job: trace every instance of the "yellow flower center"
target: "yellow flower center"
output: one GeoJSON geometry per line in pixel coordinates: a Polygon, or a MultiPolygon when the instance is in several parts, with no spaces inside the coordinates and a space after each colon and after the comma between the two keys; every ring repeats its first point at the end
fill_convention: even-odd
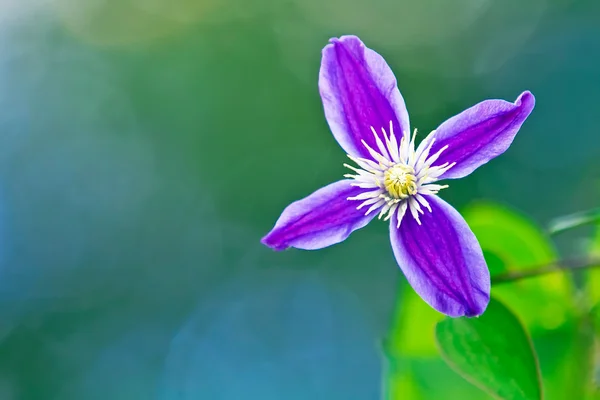
{"type": "Polygon", "coordinates": [[[404,199],[417,193],[417,187],[415,173],[413,167],[403,164],[395,164],[386,170],[384,174],[384,186],[390,196],[396,199],[404,199]]]}

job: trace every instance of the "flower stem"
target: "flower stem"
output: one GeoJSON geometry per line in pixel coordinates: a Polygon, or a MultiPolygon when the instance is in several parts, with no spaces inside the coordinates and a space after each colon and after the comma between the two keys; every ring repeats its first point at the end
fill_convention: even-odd
{"type": "Polygon", "coordinates": [[[525,279],[539,276],[560,271],[570,271],[600,267],[600,257],[595,257],[593,258],[585,258],[566,260],[560,260],[550,264],[528,269],[503,273],[491,277],[492,285],[514,282],[525,279]]]}

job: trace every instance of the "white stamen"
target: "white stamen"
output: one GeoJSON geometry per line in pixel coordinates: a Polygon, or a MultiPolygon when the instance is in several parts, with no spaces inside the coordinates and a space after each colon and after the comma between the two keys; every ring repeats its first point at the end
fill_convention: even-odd
{"type": "Polygon", "coordinates": [[[448,187],[448,185],[427,184],[420,187],[418,193],[425,195],[433,195],[438,194],[439,190],[444,189],[448,187]]]}
{"type": "Polygon", "coordinates": [[[384,219],[384,221],[388,221],[391,218],[398,207],[399,205],[399,203],[395,203],[389,210],[387,215],[384,219]]]}
{"type": "Polygon", "coordinates": [[[424,214],[424,212],[421,207],[419,203],[415,198],[414,196],[410,198],[409,199],[409,206],[415,209],[416,209],[417,212],[421,214],[424,214]]]}
{"type": "Polygon", "coordinates": [[[417,223],[421,224],[419,214],[425,214],[424,208],[432,213],[432,208],[425,196],[432,196],[448,186],[434,183],[456,164],[446,162],[440,165],[432,166],[449,146],[444,146],[434,154],[429,156],[435,142],[434,131],[423,140],[415,151],[416,128],[412,134],[407,130],[403,131],[399,144],[394,132],[393,121],[390,121],[389,132],[380,127],[382,138],[378,133],[377,127],[370,127],[374,138],[375,150],[363,140],[362,142],[372,159],[348,156],[358,167],[343,164],[353,172],[343,176],[354,181],[350,185],[365,190],[355,196],[346,198],[350,201],[359,201],[358,210],[368,207],[365,216],[377,210],[379,219],[390,220],[394,215],[397,219],[398,229],[402,220],[408,209],[417,223]]]}
{"type": "Polygon", "coordinates": [[[429,135],[428,138],[424,139],[425,140],[423,141],[427,143],[422,143],[419,147],[420,150],[422,146],[423,147],[415,162],[415,169],[418,169],[419,171],[424,170],[423,166],[427,159],[430,151],[432,147],[435,142],[435,138],[433,137],[429,138],[429,135]]]}
{"type": "Polygon", "coordinates": [[[417,204],[415,200],[411,197],[408,201],[408,207],[413,217],[417,222],[420,226],[421,224],[418,214],[418,211],[414,204],[417,204]]]}
{"type": "Polygon", "coordinates": [[[380,197],[376,197],[374,198],[373,198],[366,200],[359,205],[356,209],[358,210],[368,205],[374,204],[380,201],[381,199],[380,197]]]}
{"type": "Polygon", "coordinates": [[[348,155],[349,158],[363,169],[369,171],[379,171],[379,165],[376,163],[370,160],[362,158],[356,158],[348,155]]]}
{"type": "Polygon", "coordinates": [[[401,222],[406,212],[407,206],[408,203],[405,201],[398,207],[397,216],[397,227],[399,230],[401,223],[401,222]]]}
{"type": "Polygon", "coordinates": [[[383,143],[380,139],[376,131],[372,126],[371,128],[372,132],[375,138],[376,143],[381,155],[382,155],[388,160],[392,159],[391,158],[383,143]]]}
{"type": "Polygon", "coordinates": [[[387,213],[391,208],[394,204],[394,203],[387,202],[381,209],[381,210],[378,216],[378,219],[381,219],[383,215],[387,213]]]}
{"type": "Polygon", "coordinates": [[[383,133],[386,138],[386,142],[388,149],[393,161],[396,163],[400,163],[398,142],[397,141],[393,129],[393,123],[394,122],[390,121],[389,134],[389,141],[385,134],[386,133],[383,127],[382,128],[383,133]]]}
{"type": "Polygon", "coordinates": [[[411,137],[409,129],[405,129],[402,133],[402,136],[400,144],[400,155],[401,161],[404,160],[404,162],[408,162],[409,150],[410,141],[411,137]]]}
{"type": "Polygon", "coordinates": [[[431,214],[432,210],[431,207],[425,198],[420,194],[416,194],[415,197],[431,214]]]}
{"type": "Polygon", "coordinates": [[[352,186],[365,189],[372,189],[380,187],[381,186],[376,183],[352,183],[351,186],[352,186]]]}
{"type": "Polygon", "coordinates": [[[361,141],[373,158],[379,162],[380,164],[387,165],[391,162],[390,161],[380,154],[378,153],[374,150],[363,140],[361,141]]]}
{"type": "Polygon", "coordinates": [[[445,151],[448,147],[448,145],[446,145],[440,149],[437,153],[432,156],[428,158],[424,165],[427,167],[431,166],[439,157],[443,151],[445,151]]]}
{"type": "Polygon", "coordinates": [[[375,203],[369,208],[365,214],[366,215],[368,215],[373,211],[385,204],[385,199],[381,199],[376,203],[375,203]]]}
{"type": "Polygon", "coordinates": [[[352,197],[348,197],[347,200],[363,200],[372,198],[377,197],[378,197],[383,193],[379,190],[375,190],[377,191],[364,192],[356,196],[352,197]]]}
{"type": "Polygon", "coordinates": [[[350,169],[354,171],[360,175],[364,173],[365,171],[354,167],[348,164],[343,164],[344,167],[350,169]]]}
{"type": "Polygon", "coordinates": [[[416,160],[414,146],[417,133],[417,129],[415,128],[410,142],[409,149],[409,155],[407,158],[408,163],[414,165],[414,161],[416,160]]]}
{"type": "Polygon", "coordinates": [[[409,154],[408,148],[409,142],[406,138],[406,136],[403,136],[400,141],[399,150],[399,155],[400,163],[404,164],[408,164],[408,152],[409,154]]]}

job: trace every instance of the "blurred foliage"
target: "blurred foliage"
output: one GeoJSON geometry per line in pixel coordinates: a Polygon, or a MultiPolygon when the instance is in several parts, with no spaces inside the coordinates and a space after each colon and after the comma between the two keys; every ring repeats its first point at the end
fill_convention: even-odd
{"type": "MultiPolygon", "coordinates": [[[[463,210],[463,215],[478,239],[482,248],[492,275],[546,265],[551,263],[557,259],[557,254],[551,241],[536,224],[525,217],[503,206],[483,202],[474,204],[463,210]]],[[[512,308],[518,307],[519,313],[528,329],[535,335],[539,331],[555,329],[564,323],[573,311],[573,288],[568,274],[550,274],[539,278],[520,281],[506,285],[499,285],[493,288],[493,294],[512,308]]]]}
{"type": "Polygon", "coordinates": [[[158,40],[162,38],[179,34],[186,28],[210,16],[214,9],[224,5],[225,1],[207,0],[173,0],[168,2],[152,0],[147,1],[131,0],[96,2],[96,1],[56,0],[54,6],[58,17],[63,22],[64,26],[80,38],[97,45],[106,46],[119,46],[141,44],[158,40]]]}

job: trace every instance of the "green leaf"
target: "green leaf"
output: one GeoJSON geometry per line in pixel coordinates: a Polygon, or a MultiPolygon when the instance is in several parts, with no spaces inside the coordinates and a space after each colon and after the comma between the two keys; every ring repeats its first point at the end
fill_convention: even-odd
{"type": "Polygon", "coordinates": [[[548,229],[551,234],[555,234],[582,226],[594,223],[600,221],[600,209],[595,209],[582,212],[559,217],[551,221],[548,229]]]}
{"type": "MultiPolygon", "coordinates": [[[[479,202],[471,205],[463,210],[462,214],[475,234],[482,248],[492,275],[512,271],[522,271],[551,263],[557,259],[557,254],[549,238],[533,221],[506,207],[489,202],[479,202]]],[[[567,274],[560,272],[506,284],[494,286],[492,290],[493,295],[511,307],[519,310],[519,315],[530,332],[543,332],[548,329],[555,329],[562,325],[573,315],[574,307],[572,295],[573,290],[571,280],[567,274]]]]}
{"type": "Polygon", "coordinates": [[[436,339],[442,356],[450,366],[467,380],[499,399],[522,400],[535,400],[542,399],[541,378],[537,358],[531,342],[524,328],[516,316],[499,301],[492,299],[485,313],[479,318],[446,318],[436,326],[436,339]]]}

